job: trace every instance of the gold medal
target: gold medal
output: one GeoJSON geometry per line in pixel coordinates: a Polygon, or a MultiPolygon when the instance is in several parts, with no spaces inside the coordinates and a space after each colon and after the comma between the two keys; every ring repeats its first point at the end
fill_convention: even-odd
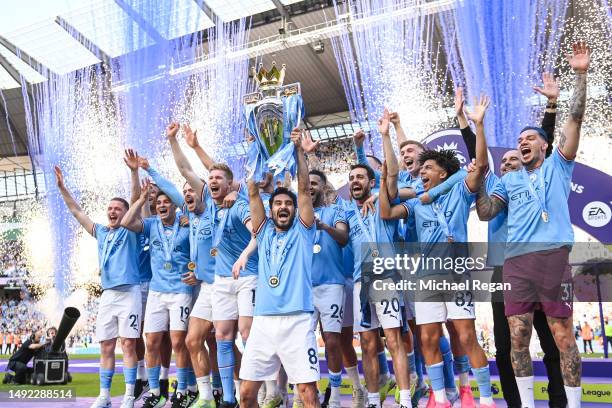
{"type": "Polygon", "coordinates": [[[374,258],[378,258],[379,256],[379,251],[377,249],[373,249],[371,255],[372,253],[372,257],[374,258]]]}
{"type": "Polygon", "coordinates": [[[193,272],[194,270],[195,272],[196,266],[195,262],[191,262],[193,261],[189,262],[187,266],[188,270],[193,272]]]}
{"type": "Polygon", "coordinates": [[[210,253],[210,255],[214,257],[216,256],[218,251],[217,248],[211,248],[210,253]]]}
{"type": "Polygon", "coordinates": [[[454,237],[452,235],[448,235],[450,236],[447,236],[447,242],[451,243],[455,242],[454,237]]]}
{"type": "Polygon", "coordinates": [[[270,287],[274,288],[278,286],[280,282],[279,283],[279,278],[276,276],[270,276],[268,282],[270,287]]]}
{"type": "Polygon", "coordinates": [[[171,271],[172,267],[171,263],[167,262],[164,265],[164,269],[169,271],[170,269],[171,271]]]}
{"type": "Polygon", "coordinates": [[[542,220],[546,223],[549,221],[549,216],[547,211],[542,211],[541,216],[542,220]]]}
{"type": "Polygon", "coordinates": [[[315,244],[313,247],[313,253],[317,254],[317,253],[321,252],[321,248],[322,249],[320,245],[319,244],[315,244]]]}

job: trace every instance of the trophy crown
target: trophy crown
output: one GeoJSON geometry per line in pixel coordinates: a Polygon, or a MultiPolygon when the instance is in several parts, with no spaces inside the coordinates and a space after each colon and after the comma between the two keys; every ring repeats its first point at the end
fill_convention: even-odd
{"type": "Polygon", "coordinates": [[[276,63],[274,60],[271,67],[268,71],[263,67],[263,63],[260,63],[258,71],[256,73],[254,67],[251,68],[254,78],[258,87],[279,87],[283,85],[286,67],[283,63],[280,70],[276,67],[276,63]]]}

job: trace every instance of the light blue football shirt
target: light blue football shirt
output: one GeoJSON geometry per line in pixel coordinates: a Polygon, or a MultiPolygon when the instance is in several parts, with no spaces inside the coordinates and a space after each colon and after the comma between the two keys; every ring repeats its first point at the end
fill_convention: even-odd
{"type": "MultiPolygon", "coordinates": [[[[226,222],[217,247],[217,253],[215,257],[215,275],[227,277],[232,276],[232,267],[248,244],[251,238],[251,232],[245,225],[250,219],[249,205],[244,199],[238,198],[232,207],[228,209],[219,207],[208,195],[207,204],[207,209],[214,224],[212,231],[214,246],[215,233],[223,219],[223,217],[227,217],[226,222]]],[[[241,276],[257,275],[257,252],[250,256],[245,269],[241,272],[241,276]]]]}
{"type": "Polygon", "coordinates": [[[297,215],[288,231],[276,231],[273,220],[269,218],[264,222],[257,233],[259,261],[259,276],[257,286],[254,315],[283,315],[307,312],[313,312],[312,293],[312,279],[313,247],[316,229],[314,223],[309,227],[305,226],[297,215]],[[271,287],[268,281],[271,275],[277,275],[279,282],[277,287],[271,287]]]}
{"type": "Polygon", "coordinates": [[[508,206],[508,244],[505,255],[506,259],[527,253],[558,248],[574,244],[574,236],[570,218],[568,202],[570,191],[571,176],[575,165],[574,160],[567,160],[562,154],[559,149],[555,148],[550,156],[546,158],[540,168],[530,171],[524,170],[506,173],[496,185],[491,194],[506,202],[508,206]],[[543,221],[540,200],[544,203],[549,219],[547,223],[543,221]],[[529,243],[529,245],[518,245],[518,243],[529,243]]]}
{"type": "Polygon", "coordinates": [[[102,287],[104,290],[114,288],[123,285],[135,285],[140,283],[139,254],[141,249],[140,240],[140,234],[130,231],[123,227],[112,229],[107,226],[99,224],[94,224],[94,235],[97,241],[99,266],[100,267],[102,287]]]}
{"type": "MultiPolygon", "coordinates": [[[[143,232],[149,239],[149,249],[151,260],[152,278],[150,284],[150,289],[158,292],[167,293],[192,293],[192,287],[182,282],[182,275],[188,272],[187,265],[190,260],[189,247],[189,227],[178,227],[175,239],[172,227],[164,227],[158,216],[143,219],[143,232]],[[165,257],[164,246],[162,240],[166,241],[170,247],[170,261],[168,262],[165,257]],[[167,262],[171,264],[171,269],[167,270],[164,266],[167,262]]],[[[175,224],[178,223],[179,215],[177,213],[175,224]]]]}
{"type": "Polygon", "coordinates": [[[353,280],[356,282],[360,280],[361,276],[361,270],[363,262],[371,262],[372,258],[371,250],[361,250],[367,246],[362,244],[376,243],[384,245],[378,247],[379,257],[395,257],[395,251],[392,244],[397,240],[397,220],[383,220],[380,216],[379,203],[377,199],[376,204],[376,209],[374,213],[369,212],[366,217],[362,217],[360,209],[354,201],[346,207],[345,215],[349,228],[349,237],[354,256],[353,280]]]}
{"type": "MultiPolygon", "coordinates": [[[[312,285],[317,286],[327,284],[345,284],[345,278],[343,272],[343,256],[342,247],[333,239],[329,233],[321,230],[316,230],[315,235],[315,245],[320,245],[320,252],[316,253],[313,252],[312,279],[312,285]]],[[[338,223],[346,223],[343,211],[339,211],[335,207],[321,207],[315,208],[315,216],[324,223],[334,228],[338,223]]]]}

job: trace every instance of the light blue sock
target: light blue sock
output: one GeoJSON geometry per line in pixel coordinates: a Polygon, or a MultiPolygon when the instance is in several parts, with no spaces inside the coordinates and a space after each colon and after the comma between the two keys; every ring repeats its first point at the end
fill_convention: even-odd
{"type": "Polygon", "coordinates": [[[380,376],[389,374],[389,369],[386,354],[383,350],[382,352],[378,353],[378,358],[380,369],[380,376]]]}
{"type": "Polygon", "coordinates": [[[444,364],[445,363],[441,362],[436,364],[426,366],[427,371],[429,378],[431,382],[432,389],[435,391],[439,390],[443,390],[445,388],[444,375],[444,364]]]}
{"type": "Polygon", "coordinates": [[[195,374],[193,368],[188,368],[188,378],[187,383],[189,387],[197,387],[197,382],[195,374]]]}
{"type": "Polygon", "coordinates": [[[216,389],[221,388],[222,388],[221,376],[220,375],[218,371],[213,371],[212,374],[212,387],[216,389]]]}
{"type": "Polygon", "coordinates": [[[126,384],[135,384],[136,382],[137,370],[137,366],[133,367],[125,367],[124,365],[123,370],[124,380],[126,384]]]}
{"type": "Polygon", "coordinates": [[[472,372],[478,384],[480,396],[486,398],[492,396],[491,389],[490,373],[488,365],[480,368],[472,368],[472,372]]]}
{"type": "Polygon", "coordinates": [[[217,340],[217,358],[223,391],[223,401],[234,404],[235,400],[235,394],[233,377],[233,373],[235,362],[235,358],[233,350],[233,341],[227,340],[217,340]]]}
{"type": "Polygon", "coordinates": [[[329,382],[332,388],[333,387],[340,387],[341,385],[342,380],[341,377],[341,372],[339,372],[335,373],[330,371],[328,372],[329,376],[329,382]]]}
{"type": "Polygon", "coordinates": [[[114,369],[107,369],[100,367],[99,371],[100,385],[100,389],[103,390],[110,390],[112,381],[112,378],[114,373],[114,369]]]}
{"type": "Polygon", "coordinates": [[[446,336],[441,336],[439,340],[439,346],[441,353],[443,357],[444,367],[444,376],[445,388],[449,390],[456,389],[455,378],[453,368],[453,357],[449,342],[446,336]]]}
{"type": "Polygon", "coordinates": [[[189,369],[184,367],[178,368],[177,366],[177,379],[178,383],[177,388],[177,392],[179,392],[184,395],[186,394],[187,386],[188,375],[189,375],[188,371],[189,369]]]}
{"type": "Polygon", "coordinates": [[[148,380],[150,388],[150,389],[155,390],[153,389],[159,390],[160,388],[159,380],[160,374],[161,366],[156,366],[152,367],[147,367],[146,371],[147,371],[148,380]]]}

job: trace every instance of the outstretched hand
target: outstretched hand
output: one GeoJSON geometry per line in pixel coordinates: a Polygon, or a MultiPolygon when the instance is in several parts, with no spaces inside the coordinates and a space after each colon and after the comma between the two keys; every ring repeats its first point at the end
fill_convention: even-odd
{"type": "Polygon", "coordinates": [[[144,170],[148,170],[150,166],[150,165],[147,158],[140,156],[138,156],[138,166],[144,169],[144,170]]]}
{"type": "Polygon", "coordinates": [[[464,115],[464,109],[465,99],[463,93],[463,89],[462,87],[458,87],[455,92],[454,104],[456,115],[456,116],[460,116],[464,115]]]}
{"type": "Polygon", "coordinates": [[[587,46],[586,42],[583,41],[572,44],[572,53],[565,55],[569,63],[571,68],[577,73],[584,73],[589,69],[590,63],[591,49],[587,46]]]}
{"type": "Polygon", "coordinates": [[[197,137],[197,130],[193,131],[189,125],[190,124],[182,124],[182,129],[184,133],[184,137],[186,142],[189,147],[194,148],[198,146],[199,144],[197,137]]]}
{"type": "Polygon", "coordinates": [[[147,200],[151,190],[151,183],[150,179],[146,178],[141,182],[141,193],[139,199],[145,201],[147,200]]]}
{"type": "Polygon", "coordinates": [[[60,167],[56,165],[55,167],[54,165],[54,171],[58,188],[61,189],[65,189],[64,178],[63,173],[60,167]]]}
{"type": "Polygon", "coordinates": [[[125,153],[124,160],[124,162],[130,169],[134,171],[138,170],[139,164],[139,157],[136,151],[132,149],[127,149],[123,152],[125,153]]]}
{"type": "Polygon", "coordinates": [[[466,116],[476,124],[482,124],[484,120],[485,113],[490,103],[490,98],[483,93],[478,101],[475,97],[474,102],[473,111],[471,112],[466,109],[466,116]]]}
{"type": "Polygon", "coordinates": [[[538,93],[544,96],[549,100],[556,101],[559,96],[560,92],[559,82],[559,78],[555,79],[553,73],[542,73],[543,86],[541,87],[534,86],[533,89],[538,93]]]}
{"type": "Polygon", "coordinates": [[[379,119],[377,125],[378,125],[378,129],[381,135],[385,136],[389,134],[390,115],[388,110],[386,107],[383,112],[383,116],[379,119]]]}

